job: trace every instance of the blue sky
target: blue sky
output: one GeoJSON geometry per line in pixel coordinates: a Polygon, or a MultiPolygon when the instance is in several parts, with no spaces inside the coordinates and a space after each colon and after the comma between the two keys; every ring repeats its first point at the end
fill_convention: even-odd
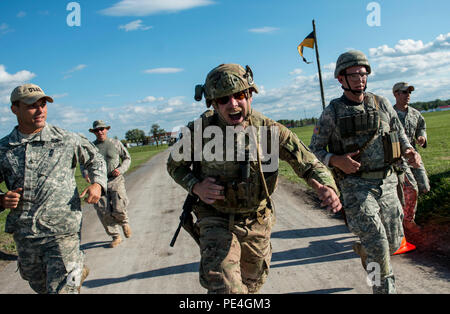
{"type": "Polygon", "coordinates": [[[26,82],[38,84],[50,95],[54,96],[55,103],[49,105],[48,122],[93,138],[88,131],[95,119],[104,119],[111,125],[110,136],[124,137],[127,130],[138,128],[148,133],[153,122],[169,131],[198,117],[206,108],[204,102],[196,102],[193,97],[195,85],[203,83],[208,71],[222,63],[237,63],[251,66],[261,92],[254,97],[253,107],[274,119],[298,119],[319,115],[322,109],[314,50],[305,47],[305,56],[312,64],[304,64],[297,51],[297,46],[312,30],[312,19],[316,21],[317,32],[326,102],[341,95],[342,91],[333,76],[334,66],[338,56],[349,49],[360,49],[368,56],[374,72],[369,79],[368,90],[387,97],[393,103],[392,85],[399,81],[408,81],[417,88],[410,101],[425,101],[450,98],[450,2],[446,0],[421,1],[417,0],[383,0],[376,1],[354,0],[339,1],[267,0],[79,0],[81,25],[70,27],[67,23],[67,16],[73,12],[65,9],[71,1],[0,0],[0,137],[6,136],[17,123],[10,109],[9,96],[14,87],[26,82]],[[370,26],[367,20],[375,11],[367,8],[372,1],[379,5],[380,26],[370,26]]]}

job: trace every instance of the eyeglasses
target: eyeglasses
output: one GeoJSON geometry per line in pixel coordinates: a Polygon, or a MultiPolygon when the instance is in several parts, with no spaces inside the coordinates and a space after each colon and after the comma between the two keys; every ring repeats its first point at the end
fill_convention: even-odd
{"type": "Polygon", "coordinates": [[[107,128],[98,128],[93,130],[94,133],[98,133],[99,131],[103,131],[107,128]]]}
{"type": "Polygon", "coordinates": [[[241,91],[237,93],[235,93],[232,95],[221,97],[216,99],[216,101],[219,105],[223,105],[227,104],[230,100],[230,97],[232,97],[236,99],[237,100],[244,100],[242,99],[246,98],[246,93],[245,91],[241,91]]]}
{"type": "Polygon", "coordinates": [[[409,91],[399,91],[399,93],[406,94],[411,94],[411,91],[407,90],[409,91]]]}
{"type": "Polygon", "coordinates": [[[351,81],[356,82],[360,81],[361,80],[366,80],[369,74],[368,72],[362,72],[358,73],[355,73],[345,74],[345,76],[350,78],[351,81]]]}

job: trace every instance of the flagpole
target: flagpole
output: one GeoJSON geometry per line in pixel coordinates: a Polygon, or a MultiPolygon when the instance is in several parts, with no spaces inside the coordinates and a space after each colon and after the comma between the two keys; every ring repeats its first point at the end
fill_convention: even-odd
{"type": "Polygon", "coordinates": [[[314,40],[316,49],[316,55],[318,70],[321,93],[321,96],[323,109],[325,109],[325,108],[324,89],[323,88],[322,77],[320,63],[318,48],[316,32],[315,22],[316,21],[312,20],[314,36],[314,40]]]}

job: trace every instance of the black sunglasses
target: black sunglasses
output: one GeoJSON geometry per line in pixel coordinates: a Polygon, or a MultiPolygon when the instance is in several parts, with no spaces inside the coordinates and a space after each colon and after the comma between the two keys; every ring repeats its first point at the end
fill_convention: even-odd
{"type": "Polygon", "coordinates": [[[231,97],[235,98],[237,100],[244,100],[242,99],[246,98],[246,93],[245,91],[242,91],[235,93],[231,95],[222,97],[216,99],[216,101],[219,105],[223,105],[228,103],[229,102],[231,97]]]}

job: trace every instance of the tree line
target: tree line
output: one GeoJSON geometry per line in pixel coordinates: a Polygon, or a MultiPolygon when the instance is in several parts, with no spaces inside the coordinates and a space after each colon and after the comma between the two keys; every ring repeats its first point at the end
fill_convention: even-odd
{"type": "Polygon", "coordinates": [[[410,104],[410,106],[420,111],[426,111],[432,109],[437,109],[437,108],[442,106],[446,106],[450,105],[450,99],[444,100],[437,99],[433,101],[423,102],[415,102],[410,104]]]}
{"type": "Polygon", "coordinates": [[[314,117],[310,118],[307,118],[298,120],[294,120],[284,119],[277,120],[278,123],[282,124],[288,128],[301,127],[309,125],[314,125],[317,123],[318,119],[314,117]]]}
{"type": "MultiPolygon", "coordinates": [[[[135,143],[138,145],[147,145],[151,144],[159,146],[163,141],[169,142],[170,138],[170,134],[163,129],[157,124],[153,124],[149,132],[148,137],[143,130],[137,129],[133,129],[126,132],[125,137],[124,143],[135,143]]],[[[445,100],[438,99],[431,101],[410,103],[409,105],[414,108],[420,111],[426,111],[432,109],[437,109],[438,107],[450,105],[450,99],[445,100]]],[[[289,128],[300,127],[311,125],[315,125],[317,123],[318,119],[314,117],[310,118],[306,118],[298,120],[290,119],[283,119],[277,120],[277,122],[289,128]]]]}
{"type": "Polygon", "coordinates": [[[147,136],[143,130],[139,129],[133,129],[126,132],[125,137],[125,142],[130,143],[135,143],[138,145],[144,145],[155,144],[158,146],[164,141],[168,141],[170,136],[168,133],[157,124],[153,124],[149,132],[149,136],[147,136]]]}

